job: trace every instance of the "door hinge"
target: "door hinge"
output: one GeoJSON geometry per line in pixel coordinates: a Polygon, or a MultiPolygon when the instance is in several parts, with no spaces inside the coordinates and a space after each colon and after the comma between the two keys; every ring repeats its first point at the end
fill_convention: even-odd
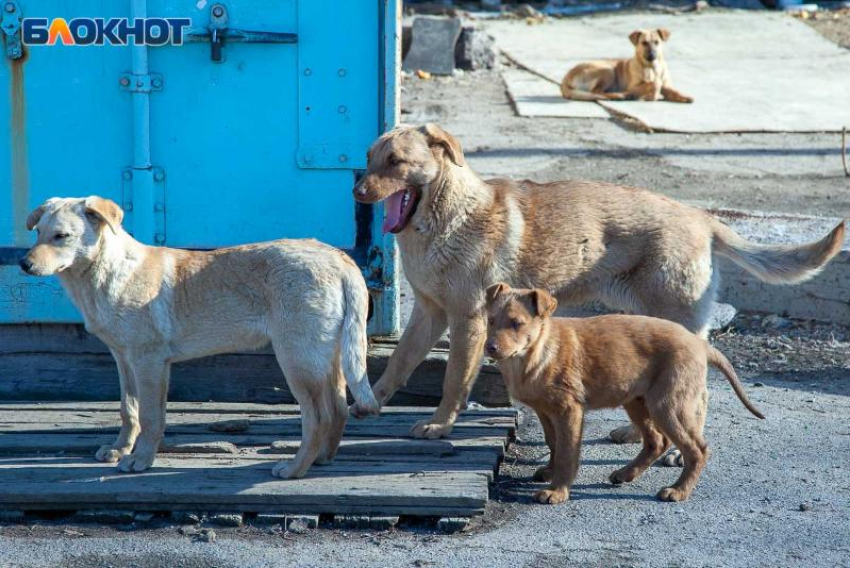
{"type": "Polygon", "coordinates": [[[122,207],[124,211],[124,225],[131,236],[144,239],[142,235],[136,236],[134,233],[137,222],[150,228],[152,219],[153,239],[153,244],[160,246],[166,243],[166,190],[165,186],[166,176],[164,169],[160,167],[154,167],[142,170],[128,167],[122,171],[122,207]],[[153,203],[149,210],[140,210],[136,205],[142,199],[134,199],[134,186],[144,189],[148,187],[148,184],[152,184],[152,193],[153,203]]]}
{"type": "Polygon", "coordinates": [[[17,3],[13,0],[7,0],[2,2],[2,18],[0,18],[0,27],[5,35],[6,55],[9,59],[20,59],[23,55],[23,49],[21,39],[21,12],[17,3]]]}
{"type": "Polygon", "coordinates": [[[137,75],[127,72],[120,74],[119,81],[119,85],[122,90],[128,92],[148,93],[162,91],[164,84],[164,80],[162,75],[158,73],[153,73],[145,75],[137,75]]]}

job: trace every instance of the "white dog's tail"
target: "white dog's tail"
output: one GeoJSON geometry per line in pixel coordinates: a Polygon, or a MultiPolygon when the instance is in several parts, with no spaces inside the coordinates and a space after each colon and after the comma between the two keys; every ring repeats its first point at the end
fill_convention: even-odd
{"type": "Polygon", "coordinates": [[[344,309],[341,344],[341,361],[345,379],[357,404],[357,415],[379,414],[380,406],[373,393],[367,373],[367,345],[368,291],[364,281],[357,268],[353,268],[344,272],[342,276],[344,299],[344,309]]]}
{"type": "Polygon", "coordinates": [[[773,284],[794,284],[810,279],[818,273],[841,249],[843,243],[845,230],[843,221],[821,240],[803,245],[767,245],[754,243],[746,240],[720,221],[713,219],[714,251],[728,258],[763,281],[773,284]]]}

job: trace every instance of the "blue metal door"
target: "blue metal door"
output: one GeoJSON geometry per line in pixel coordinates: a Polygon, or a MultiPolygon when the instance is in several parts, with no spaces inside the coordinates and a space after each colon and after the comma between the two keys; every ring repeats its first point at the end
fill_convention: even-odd
{"type": "Polygon", "coordinates": [[[107,3],[90,0],[2,0],[4,48],[0,70],[0,129],[9,134],[0,140],[0,178],[10,190],[0,203],[0,323],[81,321],[54,279],[24,278],[13,263],[33,239],[24,229],[27,212],[48,197],[99,194],[113,199],[125,208],[125,227],[139,240],[151,244],[204,249],[285,237],[313,237],[350,251],[362,265],[378,300],[372,333],[391,333],[397,328],[394,243],[379,233],[381,210],[356,207],[350,193],[357,171],[365,168],[365,153],[372,140],[395,122],[399,0],[185,0],[131,0],[107,3]],[[183,45],[147,46],[30,46],[15,58],[15,22],[28,17],[73,19],[77,17],[175,17],[192,19],[183,45]]]}

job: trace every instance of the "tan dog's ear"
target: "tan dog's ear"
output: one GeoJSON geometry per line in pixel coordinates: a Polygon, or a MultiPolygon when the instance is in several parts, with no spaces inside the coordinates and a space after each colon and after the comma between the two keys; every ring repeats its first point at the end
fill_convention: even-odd
{"type": "Polygon", "coordinates": [[[53,206],[56,202],[60,201],[60,198],[50,198],[40,205],[30,213],[26,221],[27,230],[32,231],[38,223],[45,212],[53,206]]]}
{"type": "Polygon", "coordinates": [[[557,301],[548,291],[540,289],[536,289],[531,292],[531,296],[535,306],[538,316],[543,317],[547,317],[553,314],[557,308],[558,304],[557,301]]]}
{"type": "Polygon", "coordinates": [[[432,123],[428,123],[419,129],[426,136],[430,148],[437,145],[441,146],[453,162],[459,166],[465,166],[465,160],[462,148],[458,140],[439,126],[432,123]]]}
{"type": "Polygon", "coordinates": [[[662,41],[668,41],[669,37],[670,37],[671,33],[668,29],[664,28],[661,28],[657,29],[657,34],[661,37],[662,41]]]}
{"type": "Polygon", "coordinates": [[[121,224],[124,214],[123,210],[114,201],[95,196],[92,196],[85,199],[85,211],[87,215],[107,224],[113,232],[117,234],[117,227],[121,224]]]}
{"type": "Polygon", "coordinates": [[[641,30],[637,30],[632,32],[629,36],[630,41],[633,45],[637,45],[638,42],[643,32],[641,30]]]}
{"type": "Polygon", "coordinates": [[[486,300],[488,304],[491,304],[497,297],[510,290],[510,287],[505,283],[497,283],[487,288],[486,293],[486,300]]]}

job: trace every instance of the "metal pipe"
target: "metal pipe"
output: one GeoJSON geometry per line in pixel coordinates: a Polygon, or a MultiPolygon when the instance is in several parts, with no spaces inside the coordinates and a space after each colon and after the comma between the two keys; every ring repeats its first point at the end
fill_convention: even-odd
{"type": "MultiPolygon", "coordinates": [[[[153,244],[155,231],[154,208],[154,184],[152,168],[150,136],[150,93],[137,89],[132,93],[133,105],[133,178],[132,182],[133,192],[133,229],[134,237],[144,243],[153,244]]],[[[134,44],[130,46],[132,59],[132,74],[137,82],[144,81],[149,74],[148,49],[146,45],[134,44]]],[[[131,0],[131,21],[147,18],[147,0],[131,0]]]]}

